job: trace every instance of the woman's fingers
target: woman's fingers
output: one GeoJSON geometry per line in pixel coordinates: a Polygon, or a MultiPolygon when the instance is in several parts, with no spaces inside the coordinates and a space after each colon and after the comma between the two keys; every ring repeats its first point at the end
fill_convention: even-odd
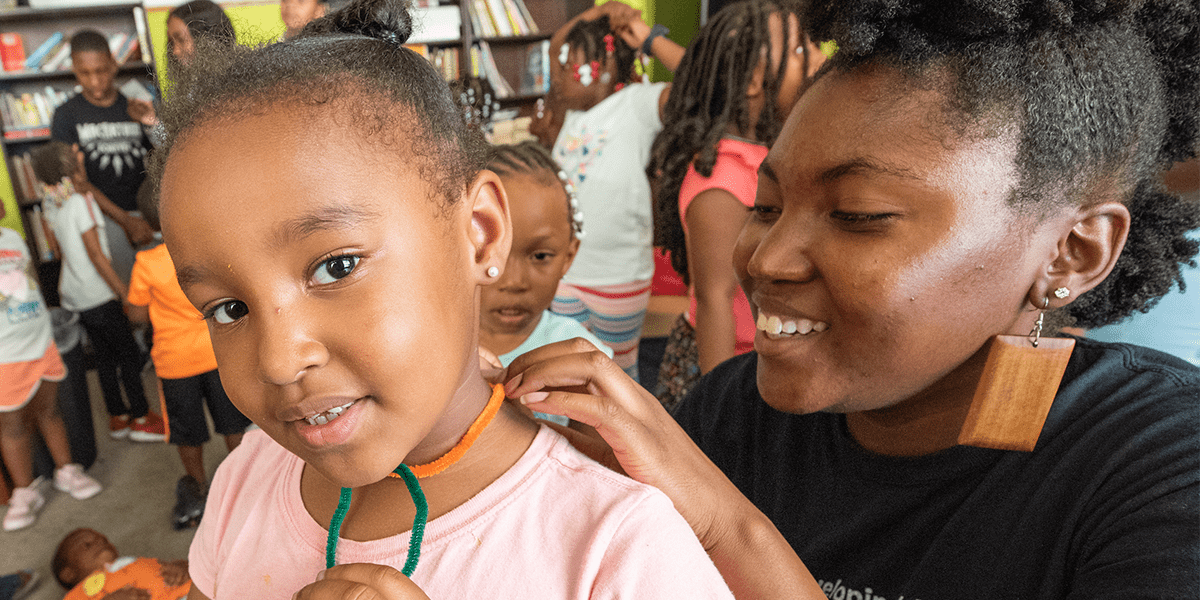
{"type": "Polygon", "coordinates": [[[293,600],[429,600],[428,596],[407,577],[394,568],[384,565],[361,563],[338,565],[322,572],[316,581],[304,587],[293,596],[293,600]]]}
{"type": "MultiPolygon", "coordinates": [[[[584,346],[569,341],[540,348],[510,363],[506,392],[533,410],[566,416],[595,428],[611,450],[611,460],[615,459],[627,475],[639,481],[657,487],[669,496],[703,542],[707,539],[720,514],[722,502],[740,499],[735,488],[721,472],[700,450],[652,395],[626,375],[615,363],[599,352],[579,352],[584,346]]],[[[584,439],[586,445],[578,448],[595,459],[608,456],[594,439],[584,439]]]]}

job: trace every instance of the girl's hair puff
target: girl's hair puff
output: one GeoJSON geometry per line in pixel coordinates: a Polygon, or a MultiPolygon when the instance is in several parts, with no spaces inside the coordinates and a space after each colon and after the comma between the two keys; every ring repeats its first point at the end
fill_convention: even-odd
{"type": "Polygon", "coordinates": [[[567,197],[572,237],[579,237],[582,232],[582,217],[579,212],[573,189],[558,164],[544,147],[534,141],[526,141],[516,144],[495,145],[491,147],[486,168],[502,177],[517,174],[529,175],[544,184],[562,186],[567,197]]]}
{"type": "Polygon", "coordinates": [[[455,204],[483,163],[485,145],[478,131],[468,127],[451,97],[449,88],[429,62],[402,46],[412,32],[412,20],[406,0],[355,0],[340,10],[311,22],[292,40],[254,47],[228,46],[205,39],[197,40],[196,54],[189,63],[179,69],[159,114],[165,139],[153,156],[148,170],[157,190],[173,149],[204,124],[233,122],[271,108],[320,109],[339,125],[357,128],[367,138],[407,159],[411,158],[421,177],[442,193],[445,206],[455,204]]]}
{"type": "Polygon", "coordinates": [[[582,51],[587,62],[595,61],[604,64],[607,59],[607,45],[604,38],[611,34],[614,48],[613,57],[616,62],[616,78],[613,84],[626,84],[632,82],[635,76],[634,65],[636,58],[636,50],[628,45],[621,37],[612,31],[609,17],[606,15],[593,20],[580,20],[569,30],[564,39],[564,43],[568,44],[572,49],[578,49],[582,51]]]}
{"type": "Polygon", "coordinates": [[[996,2],[992,0],[818,0],[808,6],[803,20],[815,40],[836,40],[839,50],[823,69],[842,72],[880,64],[901,71],[908,85],[935,87],[947,98],[940,114],[961,135],[989,135],[989,126],[1002,122],[1018,134],[1016,163],[1020,179],[1009,203],[1026,214],[1041,215],[1056,207],[1083,201],[1098,190],[1113,190],[1132,212],[1132,224],[1125,248],[1108,278],[1064,309],[1079,326],[1090,328],[1116,322],[1137,311],[1146,311],[1177,282],[1183,289],[1182,265],[1192,265],[1199,245],[1184,234],[1200,226],[1200,206],[1163,192],[1157,177],[1170,163],[1196,155],[1200,105],[1200,9],[1194,0],[1037,0],[1022,2],[996,2]]]}
{"type": "MultiPolygon", "coordinates": [[[[788,15],[795,14],[796,7],[769,0],[746,0],[726,6],[708,22],[688,48],[676,72],[670,95],[663,111],[663,128],[654,141],[646,174],[657,184],[653,202],[655,243],[669,252],[673,267],[687,283],[689,279],[686,245],[679,206],[679,192],[690,165],[694,162],[697,172],[706,177],[711,176],[717,157],[717,145],[731,124],[741,131],[749,131],[752,125],[746,93],[765,48],[769,55],[771,42],[769,20],[772,14],[782,16],[783,34],[780,44],[786,44],[790,33],[788,15]]],[[[785,53],[776,69],[767,68],[763,82],[765,103],[753,130],[755,140],[770,145],[778,135],[783,121],[776,102],[787,60],[785,53]]]]}

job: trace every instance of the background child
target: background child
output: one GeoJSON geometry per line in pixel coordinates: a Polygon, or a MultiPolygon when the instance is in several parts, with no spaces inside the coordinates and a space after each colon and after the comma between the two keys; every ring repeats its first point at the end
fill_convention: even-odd
{"type": "Polygon", "coordinates": [[[61,541],[52,560],[51,569],[57,581],[68,591],[63,600],[98,600],[111,597],[133,593],[137,594],[129,597],[144,600],[179,600],[187,597],[190,586],[187,560],[180,560],[165,562],[150,558],[120,556],[114,545],[102,534],[91,529],[81,528],[72,531],[61,541]]]}
{"type": "Polygon", "coordinates": [[[288,39],[297,35],[307,23],[325,15],[328,4],[327,0],[280,0],[280,14],[286,28],[283,38],[288,39]]]}
{"type": "Polygon", "coordinates": [[[212,478],[208,513],[195,535],[189,561],[194,586],[190,597],[289,598],[295,593],[333,596],[366,570],[379,575],[355,586],[380,592],[378,582],[411,583],[396,572],[414,551],[412,578],[430,597],[729,597],[728,591],[690,529],[660,492],[619,476],[575,451],[560,435],[527,419],[482,378],[478,357],[480,288],[498,279],[511,242],[510,223],[499,178],[484,167],[480,135],[466,125],[444,81],[426,60],[401,46],[413,24],[403,1],[360,0],[310,26],[292,40],[252,49],[240,47],[199,51],[160,114],[168,135],[153,169],[161,174],[160,207],[164,235],[187,298],[207,317],[224,387],[235,405],[262,429],[249,432],[212,478]],[[324,571],[327,556],[341,565],[324,571]]]}
{"type": "MultiPolygon", "coordinates": [[[[504,270],[496,282],[483,288],[481,294],[480,343],[482,347],[496,354],[501,366],[506,366],[518,356],[540,346],[579,337],[586,339],[611,358],[613,351],[575,320],[549,311],[559,280],[570,267],[578,248],[583,233],[581,216],[577,211],[577,201],[567,182],[559,178],[560,170],[547,151],[535,142],[525,142],[520,144],[493,146],[487,167],[501,177],[509,200],[509,210],[513,231],[512,245],[504,270]]],[[[565,425],[569,420],[562,416],[534,413],[538,417],[565,425]]]]}
{"type": "Polygon", "coordinates": [[[733,248],[756,194],[758,168],[807,80],[824,63],[824,55],[803,33],[794,10],[769,1],[751,0],[729,5],[706,24],[681,61],[664,112],[663,129],[655,139],[647,174],[658,179],[654,202],[656,244],[668,251],[673,265],[689,286],[690,306],[670,333],[655,395],[671,409],[701,376],[726,359],[752,350],[756,328],[748,301],[732,267],[733,248]]]}
{"type": "Polygon", "coordinates": [[[128,100],[116,87],[115,80],[118,66],[103,35],[93,30],[81,30],[70,38],[72,71],[82,90],[54,111],[50,131],[52,139],[79,146],[85,153],[86,187],[79,186],[80,193],[98,190],[93,196],[110,227],[118,226],[126,234],[108,236],[109,252],[115,271],[122,281],[127,281],[133,264],[134,247],[152,242],[152,231],[136,213],[136,193],[145,177],[144,159],[151,146],[140,122],[129,114],[153,109],[148,103],[128,100]]]}
{"type": "MultiPolygon", "coordinates": [[[[12,229],[0,228],[0,328],[0,451],[14,485],[2,529],[9,531],[32,525],[45,501],[40,491],[33,486],[31,431],[35,423],[45,442],[57,467],[54,476],[54,486],[78,499],[86,499],[102,491],[100,484],[84,473],[80,465],[72,463],[67,435],[57,404],[57,382],[66,377],[66,371],[53,340],[52,327],[48,310],[30,270],[30,259],[25,241],[12,229]]],[[[5,210],[0,206],[0,218],[5,210]]]]}
{"type": "Polygon", "coordinates": [[[637,11],[619,2],[611,1],[587,10],[555,32],[550,44],[559,64],[552,71],[551,101],[545,111],[552,122],[561,114],[561,129],[557,134],[553,155],[577,190],[581,212],[588,223],[589,234],[582,242],[574,264],[561,281],[552,311],[580,321],[614,350],[614,360],[632,377],[637,379],[637,346],[649,299],[652,274],[650,184],[641,175],[648,161],[651,142],[661,127],[659,112],[668,94],[669,84],[633,84],[636,51],[648,38],[655,48],[672,48],[658,54],[673,71],[682,49],[659,34],[652,37],[637,11]]]}
{"type": "MultiPolygon", "coordinates": [[[[212,418],[214,429],[225,438],[226,447],[231,450],[239,444],[250,421],[232,405],[221,384],[207,326],[199,312],[189,303],[177,281],[175,268],[165,245],[160,245],[138,253],[132,274],[128,295],[130,319],[136,323],[152,323],[153,330],[152,360],[161,385],[163,404],[167,419],[168,441],[177,448],[186,473],[179,481],[176,488],[177,501],[172,514],[172,523],[176,530],[197,525],[202,514],[208,481],[203,460],[203,445],[209,438],[205,407],[212,418]]],[[[139,192],[139,207],[147,221],[156,232],[160,229],[155,198],[151,186],[145,184],[139,192]]]]}
{"type": "Polygon", "coordinates": [[[172,61],[186,63],[193,51],[197,39],[213,39],[234,43],[237,39],[232,23],[221,7],[211,0],[192,0],[170,10],[167,21],[168,45],[168,55],[172,61]]]}
{"type": "Polygon", "coordinates": [[[141,378],[142,356],[122,307],[126,292],[125,284],[116,274],[109,260],[105,219],[101,218],[93,196],[76,193],[74,185],[85,180],[78,151],[65,143],[55,141],[37,148],[30,155],[36,176],[48,187],[44,204],[44,213],[62,264],[59,289],[62,307],[78,313],[97,357],[97,369],[106,407],[110,415],[110,436],[119,439],[127,437],[134,441],[151,442],[164,440],[162,420],[149,410],[141,378]]]}

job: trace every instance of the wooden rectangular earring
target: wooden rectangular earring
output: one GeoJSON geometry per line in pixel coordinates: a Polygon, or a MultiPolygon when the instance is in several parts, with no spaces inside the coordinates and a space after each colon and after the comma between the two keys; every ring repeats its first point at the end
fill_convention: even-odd
{"type": "MultiPolygon", "coordinates": [[[[1029,336],[998,335],[989,340],[988,352],[982,375],[958,437],[958,444],[1003,450],[1032,451],[1036,445],[1073,350],[1075,340],[1068,338],[1041,338],[1044,319],[1042,312],[1029,336]]],[[[1046,298],[1042,308],[1044,312],[1050,300],[1046,298]]]]}

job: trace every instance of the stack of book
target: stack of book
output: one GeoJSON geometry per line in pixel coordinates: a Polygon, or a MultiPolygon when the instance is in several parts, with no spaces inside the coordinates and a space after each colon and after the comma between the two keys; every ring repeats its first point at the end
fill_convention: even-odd
{"type": "Polygon", "coordinates": [[[68,92],[57,90],[47,85],[43,90],[18,94],[7,92],[0,93],[0,118],[3,124],[5,139],[21,139],[49,135],[49,127],[54,110],[71,96],[68,92]]]}
{"type": "Polygon", "coordinates": [[[40,198],[39,187],[39,182],[35,175],[31,165],[30,152],[14,155],[11,159],[12,167],[9,172],[15,177],[13,183],[19,192],[24,203],[31,203],[40,198]]]}
{"type": "Polygon", "coordinates": [[[524,95],[541,95],[549,92],[550,82],[550,40],[544,40],[539,43],[528,46],[525,63],[525,70],[522,74],[520,89],[520,93],[524,95]]]}
{"type": "Polygon", "coordinates": [[[442,76],[445,81],[452,81],[460,77],[459,66],[460,52],[458,47],[432,48],[425,44],[406,44],[405,47],[426,58],[442,76]]]}
{"type": "MultiPolygon", "coordinates": [[[[50,36],[31,53],[26,56],[22,34],[9,32],[0,34],[0,57],[3,61],[4,70],[8,72],[33,71],[52,72],[69,70],[71,66],[70,57],[70,47],[68,39],[62,32],[55,32],[50,36]]],[[[118,64],[123,64],[135,56],[142,57],[138,36],[122,32],[118,32],[108,36],[110,50],[118,64]]]]}
{"type": "Polygon", "coordinates": [[[470,8],[471,23],[476,35],[484,37],[535,35],[540,32],[523,0],[471,0],[470,8]]]}

